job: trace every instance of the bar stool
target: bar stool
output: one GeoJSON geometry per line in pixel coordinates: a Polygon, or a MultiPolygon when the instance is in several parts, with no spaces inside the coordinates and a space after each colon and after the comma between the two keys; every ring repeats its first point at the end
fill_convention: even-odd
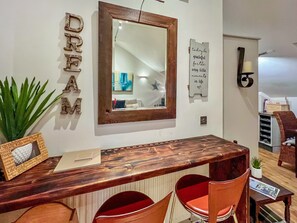
{"type": "Polygon", "coordinates": [[[237,218],[235,213],[242,193],[250,173],[248,168],[245,173],[237,178],[231,180],[223,181],[211,181],[211,179],[205,176],[197,175],[194,174],[186,175],[179,179],[175,187],[176,195],[181,203],[185,208],[191,215],[191,220],[193,216],[198,217],[202,222],[206,221],[210,223],[220,222],[226,220],[232,215],[235,223],[238,223],[237,218]]]}
{"type": "Polygon", "coordinates": [[[172,192],[160,201],[156,203],[152,202],[154,201],[146,195],[142,193],[134,191],[126,191],[115,195],[108,199],[99,209],[96,214],[94,218],[93,223],[152,223],[163,223],[165,218],[168,206],[171,196],[172,192]]]}
{"type": "Polygon", "coordinates": [[[54,223],[78,223],[78,217],[75,209],[70,208],[64,204],[59,202],[50,202],[52,203],[48,203],[36,206],[29,209],[18,218],[15,222],[16,223],[54,223]]]}

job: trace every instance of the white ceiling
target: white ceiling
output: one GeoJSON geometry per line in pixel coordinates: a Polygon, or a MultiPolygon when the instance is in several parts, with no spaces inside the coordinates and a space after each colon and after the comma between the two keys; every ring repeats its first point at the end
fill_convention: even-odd
{"type": "Polygon", "coordinates": [[[263,92],[271,97],[296,97],[297,85],[297,57],[260,57],[258,61],[259,65],[259,91],[263,92]]]}
{"type": "Polygon", "coordinates": [[[225,34],[230,34],[244,36],[257,37],[261,38],[259,45],[259,53],[261,53],[270,50],[274,50],[274,52],[266,56],[272,57],[297,57],[297,47],[292,44],[297,42],[297,0],[235,0],[223,0],[223,28],[225,34]]]}
{"type": "Polygon", "coordinates": [[[297,47],[295,43],[297,42],[297,0],[223,0],[223,25],[224,33],[234,35],[260,38],[259,45],[259,54],[269,50],[269,53],[259,58],[259,91],[263,92],[271,97],[297,97],[297,47]]]}

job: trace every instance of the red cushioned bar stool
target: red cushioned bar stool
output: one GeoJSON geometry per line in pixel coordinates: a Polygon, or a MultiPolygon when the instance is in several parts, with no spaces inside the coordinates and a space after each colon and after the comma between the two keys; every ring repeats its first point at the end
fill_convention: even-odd
{"type": "Polygon", "coordinates": [[[165,218],[168,206],[171,196],[172,192],[160,201],[156,203],[152,202],[154,201],[146,195],[142,193],[134,191],[126,191],[115,195],[108,199],[99,209],[96,214],[94,218],[93,223],[152,223],[163,223],[165,218]]]}
{"type": "Polygon", "coordinates": [[[248,168],[245,173],[237,178],[231,180],[223,181],[212,181],[209,177],[194,174],[186,175],[179,179],[175,186],[176,195],[181,203],[185,208],[191,215],[191,220],[193,216],[198,218],[201,222],[207,222],[212,223],[219,222],[223,221],[227,219],[232,215],[235,223],[238,223],[236,215],[236,209],[246,183],[250,173],[248,168]]]}

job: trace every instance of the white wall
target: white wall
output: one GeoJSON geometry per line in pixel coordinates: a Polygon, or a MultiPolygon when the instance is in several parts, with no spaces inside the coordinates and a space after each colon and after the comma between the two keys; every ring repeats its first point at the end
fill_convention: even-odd
{"type": "MultiPolygon", "coordinates": [[[[0,40],[1,50],[0,54],[2,59],[0,70],[1,80],[7,75],[13,75],[18,82],[27,77],[35,77],[42,81],[49,79],[49,90],[56,89],[58,93],[64,89],[69,77],[69,73],[64,72],[65,62],[64,53],[65,39],[64,35],[65,11],[83,16],[85,25],[81,35],[84,41],[82,48],[83,61],[81,65],[82,72],[77,76],[77,82],[81,90],[80,97],[82,97],[82,113],[81,117],[71,116],[63,116],[59,114],[60,108],[56,107],[44,117],[34,131],[41,131],[44,136],[50,155],[59,155],[66,151],[83,149],[95,147],[108,148],[157,141],[208,134],[222,136],[222,8],[222,2],[216,0],[192,1],[188,4],[180,1],[166,1],[165,5],[154,1],[145,2],[143,10],[178,18],[177,80],[177,120],[168,120],[118,124],[101,126],[97,126],[98,50],[98,0],[92,0],[85,2],[78,0],[51,0],[45,1],[29,0],[25,2],[20,2],[15,0],[2,2],[1,14],[6,15],[8,11],[12,13],[5,18],[5,22],[1,21],[1,30],[8,30],[9,37],[0,40]],[[188,98],[188,63],[189,59],[188,50],[190,37],[202,42],[207,40],[210,44],[210,57],[209,96],[206,102],[198,100],[190,104],[188,98]],[[199,115],[208,115],[208,126],[199,126],[199,115]],[[195,19],[197,15],[205,20],[198,27],[195,19]],[[8,57],[5,52],[9,52],[8,57]]],[[[122,5],[138,9],[141,2],[131,1],[121,1],[122,5]]],[[[121,4],[115,0],[111,0],[107,2],[121,4]]]]}
{"type": "MultiPolygon", "coordinates": [[[[101,126],[97,125],[98,77],[98,0],[92,0],[85,1],[79,0],[29,0],[25,1],[3,0],[0,4],[0,13],[3,18],[0,22],[1,33],[0,50],[1,63],[0,70],[0,78],[3,79],[7,75],[13,75],[19,83],[26,77],[35,77],[42,81],[49,79],[49,90],[56,89],[58,93],[64,89],[70,75],[64,72],[65,62],[63,47],[65,46],[64,28],[65,12],[81,15],[84,19],[85,27],[81,34],[84,42],[82,49],[83,60],[81,66],[82,71],[77,78],[77,82],[81,90],[80,97],[82,97],[82,114],[78,116],[61,116],[59,106],[53,108],[38,124],[34,131],[42,131],[50,155],[59,155],[66,151],[87,149],[92,147],[109,148],[151,142],[209,134],[222,136],[223,121],[222,60],[222,1],[212,0],[189,1],[189,4],[177,0],[167,1],[163,4],[153,1],[146,1],[142,10],[178,18],[177,73],[177,116],[175,120],[164,120],[130,123],[116,124],[101,126]],[[190,38],[194,38],[197,42],[210,42],[209,77],[209,92],[208,97],[205,101],[197,100],[191,104],[188,99],[189,61],[188,49],[190,38]],[[208,124],[204,126],[199,126],[199,119],[201,115],[208,115],[208,124]]],[[[85,213],[89,199],[85,200],[81,199],[83,203],[76,203],[72,206],[78,207],[81,222],[86,222],[85,213]]],[[[125,1],[108,0],[108,2],[138,9],[142,1],[125,1]]],[[[95,200],[102,196],[89,198],[98,206],[103,202],[95,200]]],[[[71,99],[75,99],[78,95],[74,95],[71,99]]],[[[163,194],[155,198],[160,199],[163,194]]],[[[12,212],[10,216],[17,216],[12,212]]],[[[208,169],[200,167],[199,169],[208,169]]]]}
{"type": "Polygon", "coordinates": [[[258,155],[258,71],[257,61],[258,55],[258,40],[253,39],[224,36],[224,138],[231,140],[237,140],[239,144],[243,145],[249,148],[251,157],[258,155]],[[254,73],[251,77],[253,78],[254,82],[252,86],[248,88],[238,88],[237,81],[238,52],[237,47],[245,47],[245,55],[244,60],[248,61],[252,61],[254,73]]]}
{"type": "MultiPolygon", "coordinates": [[[[297,84],[297,80],[296,76],[297,72],[297,58],[287,57],[259,57],[259,91],[263,92],[272,97],[297,97],[297,92],[296,88],[297,84]]],[[[296,50],[297,52],[297,47],[296,50]]]]}
{"type": "Polygon", "coordinates": [[[297,36],[297,29],[295,29],[297,17],[296,13],[297,1],[287,0],[260,0],[262,1],[254,0],[223,0],[223,12],[224,18],[223,23],[224,33],[242,36],[254,36],[261,38],[259,42],[259,52],[264,52],[268,50],[274,50],[275,52],[271,54],[271,56],[284,57],[297,57],[297,52],[292,43],[296,41],[295,36],[297,36]]]}

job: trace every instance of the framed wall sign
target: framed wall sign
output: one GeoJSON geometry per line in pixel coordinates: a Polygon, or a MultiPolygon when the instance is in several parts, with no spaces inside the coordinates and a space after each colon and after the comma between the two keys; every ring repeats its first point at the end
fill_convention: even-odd
{"type": "Polygon", "coordinates": [[[205,98],[208,94],[208,85],[209,63],[209,43],[200,43],[196,42],[193,38],[190,41],[190,72],[189,83],[190,81],[189,88],[189,97],[193,97],[196,95],[200,95],[205,98]]]}

